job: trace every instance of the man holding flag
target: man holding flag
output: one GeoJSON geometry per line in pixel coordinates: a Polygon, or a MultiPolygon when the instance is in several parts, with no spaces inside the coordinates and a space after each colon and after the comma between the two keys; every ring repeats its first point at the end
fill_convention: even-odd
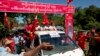
{"type": "Polygon", "coordinates": [[[33,24],[32,22],[31,24],[31,21],[28,17],[27,22],[26,26],[25,24],[25,29],[28,34],[29,32],[29,37],[32,42],[34,38],[35,27],[36,28],[38,23],[37,16],[36,14],[33,24]]]}

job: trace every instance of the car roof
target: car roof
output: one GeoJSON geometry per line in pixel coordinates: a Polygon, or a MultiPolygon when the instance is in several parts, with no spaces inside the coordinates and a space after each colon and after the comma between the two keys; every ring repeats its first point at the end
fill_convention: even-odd
{"type": "Polygon", "coordinates": [[[66,33],[63,31],[36,31],[35,34],[38,35],[44,35],[52,33],[66,33]]]}

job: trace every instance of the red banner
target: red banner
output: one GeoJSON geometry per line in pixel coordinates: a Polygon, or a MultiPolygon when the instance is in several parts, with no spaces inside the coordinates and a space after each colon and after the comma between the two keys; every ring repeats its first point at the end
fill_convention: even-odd
{"type": "Polygon", "coordinates": [[[48,4],[41,3],[31,2],[26,2],[12,1],[0,1],[0,12],[12,12],[25,13],[74,13],[74,6],[68,6],[62,5],[48,4]]]}
{"type": "Polygon", "coordinates": [[[72,34],[74,34],[73,21],[73,14],[71,13],[69,13],[65,15],[65,24],[66,30],[66,34],[72,38],[74,41],[74,35],[72,34]]]}

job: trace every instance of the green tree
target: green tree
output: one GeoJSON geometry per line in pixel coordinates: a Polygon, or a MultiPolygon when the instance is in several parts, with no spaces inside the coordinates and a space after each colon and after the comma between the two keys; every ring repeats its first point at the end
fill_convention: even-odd
{"type": "Polygon", "coordinates": [[[76,8],[76,10],[74,11],[76,11],[74,15],[75,20],[73,21],[75,21],[74,26],[75,24],[75,30],[76,28],[81,29],[79,28],[83,29],[87,29],[86,30],[91,28],[92,27],[99,27],[100,22],[100,18],[99,20],[100,16],[99,18],[100,14],[99,11],[100,13],[100,8],[97,7],[93,5],[92,5],[86,8],[82,8],[80,7],[76,8]]]}

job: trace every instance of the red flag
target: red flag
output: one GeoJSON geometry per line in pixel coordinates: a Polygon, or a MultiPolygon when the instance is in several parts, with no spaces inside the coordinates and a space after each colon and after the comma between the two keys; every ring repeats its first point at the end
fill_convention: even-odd
{"type": "Polygon", "coordinates": [[[43,20],[42,24],[45,25],[49,24],[49,21],[46,14],[43,14],[43,20]]]}
{"type": "Polygon", "coordinates": [[[36,14],[34,21],[32,25],[32,31],[31,29],[32,33],[28,34],[30,35],[30,40],[32,41],[33,40],[35,36],[34,31],[35,33],[35,28],[36,28],[38,24],[38,19],[36,14]]]}
{"type": "Polygon", "coordinates": [[[7,29],[8,27],[8,20],[7,13],[5,11],[4,18],[4,25],[7,29]]]}
{"type": "Polygon", "coordinates": [[[38,19],[36,14],[34,22],[37,26],[38,22],[38,19]]]}
{"type": "Polygon", "coordinates": [[[74,0],[67,0],[67,4],[69,4],[74,0]]]}
{"type": "Polygon", "coordinates": [[[32,27],[32,32],[34,32],[36,27],[37,27],[38,23],[38,19],[36,14],[32,27]]]}

